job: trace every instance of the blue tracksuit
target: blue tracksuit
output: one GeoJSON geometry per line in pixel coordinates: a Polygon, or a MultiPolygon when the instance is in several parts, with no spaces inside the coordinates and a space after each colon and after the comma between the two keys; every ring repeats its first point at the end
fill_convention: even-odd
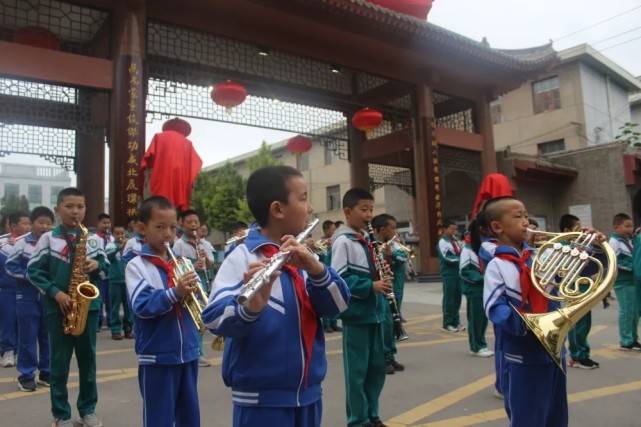
{"type": "MultiPolygon", "coordinates": [[[[506,378],[501,385],[505,398],[505,407],[512,427],[566,427],[568,423],[566,380],[565,374],[560,370],[535,337],[525,326],[522,320],[513,307],[521,307],[521,287],[518,266],[510,261],[501,259],[495,256],[504,253],[520,257],[516,249],[506,246],[497,246],[494,257],[487,266],[484,278],[484,306],[487,316],[501,333],[501,340],[504,369],[507,373],[506,378]]],[[[548,312],[555,309],[559,306],[551,300],[548,304],[548,312]]],[[[524,311],[529,312],[529,305],[525,305],[524,311]]],[[[531,266],[531,256],[527,262],[531,266]]]]}
{"type": "Polygon", "coordinates": [[[200,334],[195,324],[187,312],[182,306],[174,289],[169,286],[166,270],[151,263],[153,259],[163,261],[151,253],[147,245],[143,245],[138,256],[134,257],[127,265],[125,274],[127,290],[134,317],[135,347],[139,365],[139,384],[143,400],[143,427],[200,427],[200,420],[197,390],[197,382],[200,334]]]}
{"type": "Polygon", "coordinates": [[[133,237],[128,240],[127,241],[123,249],[122,260],[124,261],[125,265],[129,263],[133,258],[139,254],[144,244],[144,237],[137,233],[133,237]]]}
{"type": "Polygon", "coordinates": [[[17,368],[19,372],[19,379],[34,379],[36,369],[45,374],[49,374],[49,345],[45,310],[41,292],[26,279],[27,265],[35,249],[38,240],[32,233],[22,240],[16,243],[5,264],[6,272],[16,280],[16,307],[18,327],[18,353],[17,368]]]}
{"type": "MultiPolygon", "coordinates": [[[[302,343],[299,306],[293,282],[289,274],[284,271],[274,283],[268,305],[259,313],[252,313],[235,301],[243,282],[243,275],[248,269],[249,264],[264,259],[260,248],[271,243],[255,228],[243,243],[230,253],[223,263],[215,279],[208,304],[202,316],[207,327],[216,335],[225,337],[222,373],[225,384],[230,387],[234,406],[234,427],[319,427],[322,409],[321,396],[321,383],[325,376],[327,367],[323,329],[318,321],[307,380],[304,381],[305,352],[302,343]]],[[[348,308],[350,294],[346,284],[332,268],[327,268],[321,278],[308,277],[305,271],[299,271],[305,281],[307,293],[317,316],[334,316],[348,308]]]]}
{"type": "Polygon", "coordinates": [[[8,239],[0,239],[0,276],[0,356],[8,351],[16,352],[17,348],[17,324],[16,301],[16,280],[5,271],[5,264],[7,259],[13,249],[12,245],[7,243],[8,239]]]}

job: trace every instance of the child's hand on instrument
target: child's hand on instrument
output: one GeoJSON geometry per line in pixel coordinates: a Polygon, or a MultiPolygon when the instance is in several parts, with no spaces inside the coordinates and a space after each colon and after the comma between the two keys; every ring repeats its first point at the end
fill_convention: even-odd
{"type": "Polygon", "coordinates": [[[182,298],[188,295],[194,291],[198,277],[194,271],[189,271],[189,272],[180,277],[177,282],[175,287],[177,295],[182,298]]]}
{"type": "Polygon", "coordinates": [[[71,299],[69,295],[61,291],[60,291],[55,295],[54,300],[58,303],[60,308],[63,313],[63,314],[67,315],[72,308],[72,304],[71,299]]]}
{"type": "Polygon", "coordinates": [[[98,269],[99,267],[99,262],[93,259],[86,259],[83,268],[83,272],[86,273],[90,273],[98,269]]]}
{"type": "Polygon", "coordinates": [[[387,280],[376,280],[378,281],[374,281],[372,286],[374,291],[383,294],[387,294],[391,292],[392,292],[392,287],[391,283],[387,280]]]}
{"type": "Polygon", "coordinates": [[[306,271],[313,276],[319,276],[323,274],[325,270],[325,267],[318,259],[307,247],[296,241],[295,236],[287,235],[282,237],[281,241],[283,242],[281,248],[282,251],[288,251],[290,254],[290,263],[293,265],[306,271]]]}
{"type": "Polygon", "coordinates": [[[599,231],[593,228],[584,228],[582,231],[586,233],[595,234],[596,236],[596,241],[600,243],[604,242],[607,240],[607,236],[599,231]]]}
{"type": "MultiPolygon", "coordinates": [[[[264,285],[258,292],[254,294],[253,298],[249,300],[246,306],[247,310],[256,314],[261,312],[268,303],[274,281],[280,276],[280,272],[276,272],[271,278],[268,284],[264,285]]],[[[264,268],[267,263],[267,259],[262,262],[250,263],[249,265],[249,269],[244,275],[244,283],[247,283],[255,273],[264,268]]]]}

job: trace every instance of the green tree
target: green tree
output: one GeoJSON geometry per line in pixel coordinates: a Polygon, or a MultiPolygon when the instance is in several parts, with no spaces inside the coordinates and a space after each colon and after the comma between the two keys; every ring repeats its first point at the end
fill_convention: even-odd
{"type": "Polygon", "coordinates": [[[198,211],[202,219],[215,229],[225,232],[229,232],[234,222],[237,221],[237,213],[239,206],[239,201],[243,198],[244,192],[244,183],[242,178],[231,163],[227,163],[221,168],[213,172],[205,172],[200,174],[195,184],[192,196],[194,208],[198,211]]]}
{"type": "Polygon", "coordinates": [[[0,201],[1,206],[0,211],[0,216],[5,217],[11,213],[20,212],[29,212],[29,203],[27,199],[24,195],[18,196],[12,194],[8,196],[3,197],[0,201]]]}
{"type": "Polygon", "coordinates": [[[620,134],[616,136],[616,140],[624,142],[631,146],[641,146],[641,132],[637,131],[636,129],[640,124],[630,122],[626,122],[623,126],[619,127],[620,134]]]}
{"type": "Polygon", "coordinates": [[[247,160],[247,165],[250,173],[262,167],[283,164],[280,160],[275,158],[270,148],[265,141],[263,141],[259,150],[258,149],[258,153],[247,160]]]}

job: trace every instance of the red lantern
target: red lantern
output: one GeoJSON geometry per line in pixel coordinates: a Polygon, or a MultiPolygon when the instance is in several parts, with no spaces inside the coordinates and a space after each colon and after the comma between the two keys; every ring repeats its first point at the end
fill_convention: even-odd
{"type": "Polygon", "coordinates": [[[186,121],[177,117],[176,118],[168,120],[164,123],[162,127],[162,131],[166,131],[170,130],[175,131],[181,134],[186,137],[191,133],[191,128],[190,124],[186,121]]]}
{"type": "Polygon", "coordinates": [[[312,143],[311,139],[301,135],[299,135],[289,139],[287,143],[287,149],[290,153],[298,155],[302,154],[309,151],[312,147],[312,143]]]}
{"type": "Polygon", "coordinates": [[[379,111],[374,109],[369,108],[365,108],[356,112],[352,118],[352,123],[354,127],[368,134],[374,129],[378,127],[382,122],[383,118],[383,114],[379,111]]]}
{"type": "Polygon", "coordinates": [[[394,11],[404,14],[416,17],[417,19],[426,20],[434,0],[369,0],[369,2],[394,11]]]}
{"type": "Polygon", "coordinates": [[[211,92],[211,98],[216,104],[225,107],[228,113],[231,113],[231,109],[243,103],[247,96],[247,92],[244,86],[236,82],[229,80],[214,85],[211,92]]]}
{"type": "Polygon", "coordinates": [[[18,43],[51,50],[60,50],[60,43],[58,37],[53,33],[45,28],[35,27],[24,27],[16,30],[14,37],[14,41],[18,43]]]}

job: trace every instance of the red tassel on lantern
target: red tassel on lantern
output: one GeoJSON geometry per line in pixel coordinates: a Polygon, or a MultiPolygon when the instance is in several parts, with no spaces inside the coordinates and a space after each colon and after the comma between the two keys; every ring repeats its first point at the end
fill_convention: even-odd
{"type": "Polygon", "coordinates": [[[216,104],[225,107],[228,114],[230,114],[232,109],[233,108],[243,103],[247,96],[247,92],[244,86],[236,82],[229,80],[214,85],[211,92],[211,98],[216,104]]]}
{"type": "Polygon", "coordinates": [[[360,130],[364,132],[369,136],[372,130],[380,126],[382,122],[383,118],[383,114],[379,111],[374,109],[369,108],[365,108],[356,112],[352,118],[352,123],[355,128],[360,130]]]}

